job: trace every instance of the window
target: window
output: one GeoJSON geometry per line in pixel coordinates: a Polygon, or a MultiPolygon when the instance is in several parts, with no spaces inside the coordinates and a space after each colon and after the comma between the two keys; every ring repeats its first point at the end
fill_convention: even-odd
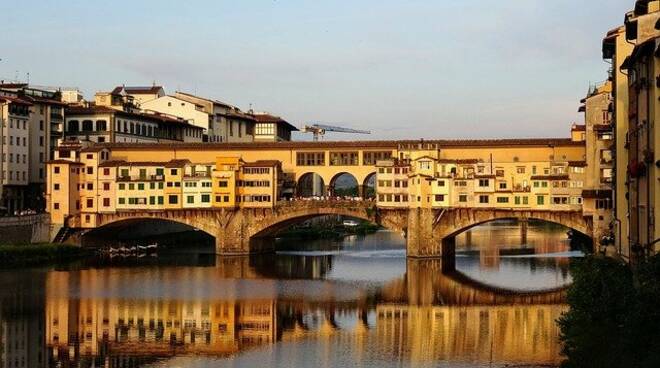
{"type": "Polygon", "coordinates": [[[468,196],[464,194],[460,194],[462,195],[459,195],[458,200],[459,202],[464,203],[468,201],[468,196]]]}
{"type": "Polygon", "coordinates": [[[528,198],[529,197],[525,196],[523,198],[522,196],[523,204],[524,205],[528,205],[528,198]]]}
{"type": "Polygon", "coordinates": [[[125,185],[124,183],[120,183],[119,185],[118,183],[118,188],[119,190],[123,190],[125,189],[125,185]]]}
{"type": "Polygon", "coordinates": [[[158,196],[158,203],[159,205],[163,205],[164,201],[164,197],[162,196],[158,196]]]}
{"type": "Polygon", "coordinates": [[[178,171],[177,169],[171,169],[171,175],[177,175],[178,171]]]}
{"type": "Polygon", "coordinates": [[[509,203],[509,198],[507,197],[497,197],[497,203],[509,203]]]}
{"type": "Polygon", "coordinates": [[[544,196],[537,196],[537,205],[544,205],[544,196]]]}
{"type": "Polygon", "coordinates": [[[484,204],[490,203],[489,202],[489,196],[487,195],[480,195],[479,198],[479,203],[484,204]]]}
{"type": "Polygon", "coordinates": [[[436,194],[435,196],[435,200],[436,202],[440,202],[444,201],[444,199],[445,195],[441,194],[436,194]]]}
{"type": "Polygon", "coordinates": [[[210,195],[206,194],[202,194],[201,198],[201,202],[204,203],[209,203],[210,201],[210,195]]]}
{"type": "Polygon", "coordinates": [[[145,188],[145,184],[143,183],[138,183],[138,190],[144,190],[145,188]]]}
{"type": "Polygon", "coordinates": [[[58,191],[60,188],[60,184],[55,183],[53,186],[53,190],[58,191]]]}
{"type": "Polygon", "coordinates": [[[124,205],[125,203],[125,198],[121,197],[118,199],[118,203],[121,205],[124,205]]]}
{"type": "Polygon", "coordinates": [[[443,187],[445,186],[445,182],[444,180],[440,180],[437,182],[439,187],[443,187]]]}
{"type": "Polygon", "coordinates": [[[93,199],[90,198],[86,200],[86,207],[88,208],[92,208],[93,206],[93,199]]]}
{"type": "Polygon", "coordinates": [[[190,195],[188,196],[187,197],[187,204],[193,204],[194,202],[194,196],[190,195]]]}
{"type": "Polygon", "coordinates": [[[330,152],[330,166],[353,166],[358,165],[358,152],[330,152]]]}
{"type": "Polygon", "coordinates": [[[60,172],[60,168],[59,166],[55,166],[53,169],[54,174],[59,174],[60,172]]]}
{"type": "Polygon", "coordinates": [[[489,179],[479,179],[479,186],[482,187],[488,187],[489,185],[489,179]]]}
{"type": "Polygon", "coordinates": [[[84,120],[82,123],[82,131],[88,132],[89,131],[93,131],[93,121],[89,120],[84,120]]]}
{"type": "Polygon", "coordinates": [[[53,208],[56,210],[59,210],[59,202],[58,204],[57,202],[53,204],[53,208]]]}
{"type": "Polygon", "coordinates": [[[168,198],[168,203],[171,204],[178,204],[178,196],[176,195],[169,195],[168,198]]]}
{"type": "Polygon", "coordinates": [[[108,168],[104,168],[103,171],[103,175],[108,176],[110,175],[110,169],[108,168]]]}
{"type": "Polygon", "coordinates": [[[221,179],[218,183],[218,186],[222,188],[224,188],[228,187],[228,181],[222,180],[221,179]]]}
{"type": "Polygon", "coordinates": [[[103,198],[103,206],[105,207],[109,207],[110,205],[110,198],[103,198]]]}
{"type": "Polygon", "coordinates": [[[516,169],[518,174],[524,174],[525,172],[525,167],[517,167],[517,169],[516,169]]]}
{"type": "Polygon", "coordinates": [[[499,182],[499,189],[506,189],[507,187],[507,183],[505,182],[499,182]]]}
{"type": "Polygon", "coordinates": [[[392,154],[390,151],[374,152],[365,151],[364,153],[363,151],[363,165],[375,165],[378,160],[382,160],[391,158],[392,154]]]}
{"type": "Polygon", "coordinates": [[[519,196],[515,196],[514,199],[514,204],[516,205],[520,205],[521,201],[521,197],[519,196]]]}

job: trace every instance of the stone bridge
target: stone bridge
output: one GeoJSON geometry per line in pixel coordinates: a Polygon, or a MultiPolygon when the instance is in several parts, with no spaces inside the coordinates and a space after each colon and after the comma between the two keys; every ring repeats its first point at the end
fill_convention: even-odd
{"type": "MultiPolygon", "coordinates": [[[[302,200],[298,201],[283,201],[273,208],[209,209],[184,209],[151,211],[139,210],[96,214],[96,223],[98,228],[126,221],[153,219],[170,221],[185,224],[215,237],[217,255],[242,255],[270,251],[274,250],[271,239],[280,231],[295,223],[322,215],[340,215],[364,220],[377,224],[394,231],[402,232],[406,237],[408,256],[421,258],[438,257],[453,259],[456,235],[474,226],[498,219],[517,219],[521,220],[536,219],[563,225],[591,237],[593,232],[591,222],[578,211],[525,210],[476,208],[435,209],[415,208],[377,208],[374,201],[327,201],[302,200]]],[[[73,217],[68,220],[70,228],[80,223],[80,218],[73,217]]]]}

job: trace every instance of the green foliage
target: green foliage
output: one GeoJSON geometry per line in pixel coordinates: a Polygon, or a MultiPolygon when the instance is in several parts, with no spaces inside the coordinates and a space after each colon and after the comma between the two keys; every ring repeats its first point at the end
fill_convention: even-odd
{"type": "Polygon", "coordinates": [[[564,363],[563,367],[660,367],[660,257],[656,256],[640,266],[634,275],[629,266],[610,258],[591,256],[572,265],[571,272],[575,281],[568,292],[568,302],[571,308],[558,321],[561,331],[561,339],[564,345],[563,352],[567,359],[564,363]]]}
{"type": "Polygon", "coordinates": [[[58,244],[34,244],[32,245],[0,245],[0,268],[7,268],[25,266],[39,265],[54,262],[59,262],[76,258],[89,254],[89,251],[78,246],[58,244]]]}

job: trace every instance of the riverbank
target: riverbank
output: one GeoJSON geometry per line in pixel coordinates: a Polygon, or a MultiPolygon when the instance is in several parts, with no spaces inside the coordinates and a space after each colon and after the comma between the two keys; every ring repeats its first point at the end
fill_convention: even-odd
{"type": "Polygon", "coordinates": [[[0,268],[9,268],[44,265],[54,263],[66,262],[82,258],[91,255],[91,251],[77,246],[61,244],[43,243],[38,244],[16,245],[0,245],[0,268]]]}
{"type": "Polygon", "coordinates": [[[568,292],[567,300],[571,309],[559,319],[564,355],[567,359],[563,367],[589,368],[594,367],[660,367],[660,276],[660,254],[639,263],[634,269],[630,265],[618,260],[601,256],[590,256],[575,262],[570,269],[574,281],[568,292]]]}
{"type": "Polygon", "coordinates": [[[375,233],[380,227],[376,225],[364,222],[352,227],[340,225],[333,226],[321,225],[314,225],[306,227],[297,227],[286,230],[278,234],[276,237],[288,239],[313,240],[318,239],[332,239],[339,240],[346,236],[353,235],[363,235],[375,233]]]}

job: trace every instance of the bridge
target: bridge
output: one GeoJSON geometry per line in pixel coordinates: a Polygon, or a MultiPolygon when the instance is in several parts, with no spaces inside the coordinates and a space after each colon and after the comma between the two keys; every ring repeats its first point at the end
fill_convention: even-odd
{"type": "MultiPolygon", "coordinates": [[[[428,258],[441,257],[452,263],[455,251],[455,236],[475,226],[497,219],[540,220],[563,225],[589,237],[594,237],[591,219],[582,215],[581,211],[539,210],[530,210],[495,208],[449,208],[443,209],[421,208],[379,208],[374,201],[332,200],[296,200],[279,202],[273,208],[210,208],[155,210],[130,210],[96,214],[97,229],[119,225],[123,222],[141,220],[161,220],[184,224],[215,237],[215,247],[217,255],[243,255],[274,251],[272,239],[280,231],[298,222],[322,215],[338,215],[365,220],[391,230],[403,233],[406,238],[407,255],[411,257],[428,258]]],[[[81,220],[79,215],[68,218],[68,228],[78,228],[81,220]]],[[[73,240],[85,245],[94,245],[85,243],[85,235],[95,229],[88,229],[73,240]]]]}

